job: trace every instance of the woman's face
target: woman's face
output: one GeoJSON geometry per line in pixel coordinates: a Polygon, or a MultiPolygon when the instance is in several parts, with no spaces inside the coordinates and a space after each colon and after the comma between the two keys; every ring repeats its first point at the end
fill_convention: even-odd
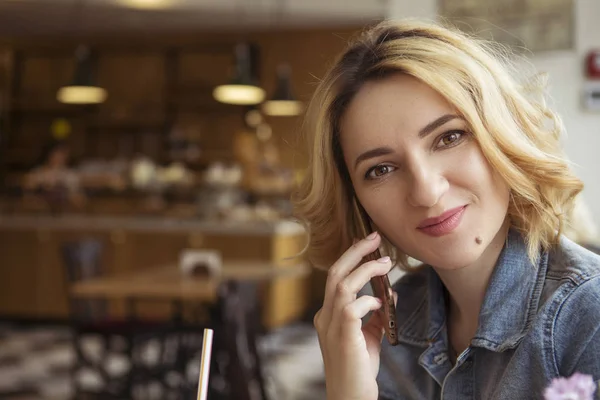
{"type": "Polygon", "coordinates": [[[69,152],[67,148],[62,147],[58,147],[51,152],[49,156],[48,163],[50,167],[58,168],[66,166],[68,162],[69,156],[69,152]]]}
{"type": "Polygon", "coordinates": [[[415,78],[400,73],[381,80],[367,83],[357,94],[342,118],[340,139],[345,161],[357,196],[379,230],[398,248],[410,256],[438,268],[453,269],[467,266],[478,260],[487,247],[505,233],[503,229],[509,202],[509,189],[502,179],[492,169],[484,157],[467,124],[447,101],[435,91],[415,78]]]}

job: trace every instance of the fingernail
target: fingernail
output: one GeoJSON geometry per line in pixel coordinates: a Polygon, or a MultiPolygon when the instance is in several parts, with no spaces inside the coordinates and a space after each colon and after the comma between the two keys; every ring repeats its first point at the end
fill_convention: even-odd
{"type": "Polygon", "coordinates": [[[390,261],[390,257],[389,256],[385,256],[380,258],[377,260],[379,263],[388,263],[390,261]]]}
{"type": "Polygon", "coordinates": [[[372,240],[376,238],[377,236],[377,232],[374,232],[370,234],[365,238],[371,240],[372,240]]]}

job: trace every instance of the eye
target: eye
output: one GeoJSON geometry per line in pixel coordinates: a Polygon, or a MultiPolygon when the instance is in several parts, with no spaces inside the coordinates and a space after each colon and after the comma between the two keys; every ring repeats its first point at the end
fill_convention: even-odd
{"type": "Polygon", "coordinates": [[[435,147],[438,148],[442,148],[451,147],[458,144],[462,140],[465,133],[464,131],[452,131],[445,133],[439,138],[437,143],[435,147]]]}
{"type": "Polygon", "coordinates": [[[381,177],[393,171],[395,168],[391,166],[383,164],[380,164],[370,169],[366,172],[365,177],[367,179],[376,179],[381,177]]]}

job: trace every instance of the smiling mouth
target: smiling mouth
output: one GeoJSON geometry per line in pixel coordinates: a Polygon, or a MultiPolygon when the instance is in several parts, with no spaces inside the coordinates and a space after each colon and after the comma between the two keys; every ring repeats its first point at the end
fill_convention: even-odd
{"type": "Polygon", "coordinates": [[[428,218],[422,221],[418,227],[419,228],[425,228],[436,225],[442,223],[456,214],[467,206],[460,206],[449,210],[443,213],[436,217],[428,218]]]}
{"type": "Polygon", "coordinates": [[[427,235],[438,237],[448,234],[455,230],[460,224],[462,217],[467,206],[465,205],[449,210],[437,217],[427,219],[421,222],[422,223],[416,228],[427,235]]]}

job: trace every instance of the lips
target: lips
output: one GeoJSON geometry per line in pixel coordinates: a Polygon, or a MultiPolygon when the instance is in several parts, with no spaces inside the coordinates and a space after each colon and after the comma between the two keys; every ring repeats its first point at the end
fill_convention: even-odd
{"type": "Polygon", "coordinates": [[[450,233],[459,226],[462,219],[462,217],[467,206],[466,205],[451,209],[436,217],[424,219],[417,228],[424,233],[431,236],[442,236],[450,233]]]}

